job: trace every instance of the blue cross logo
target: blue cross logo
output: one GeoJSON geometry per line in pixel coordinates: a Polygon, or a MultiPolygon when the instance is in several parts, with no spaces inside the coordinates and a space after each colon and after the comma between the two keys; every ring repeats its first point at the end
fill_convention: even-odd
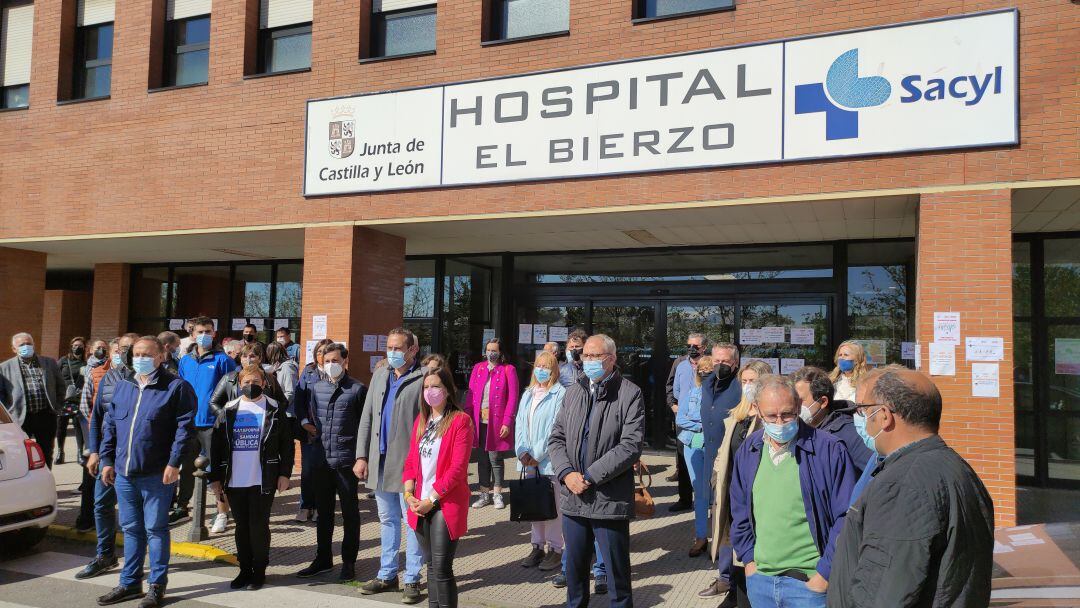
{"type": "Polygon", "coordinates": [[[826,140],[852,139],[859,137],[858,109],[882,105],[887,101],[891,93],[891,86],[886,78],[879,76],[860,77],[858,67],[858,49],[852,49],[842,54],[831,64],[824,83],[797,85],[795,89],[795,114],[803,114],[824,112],[826,121],[826,140]]]}

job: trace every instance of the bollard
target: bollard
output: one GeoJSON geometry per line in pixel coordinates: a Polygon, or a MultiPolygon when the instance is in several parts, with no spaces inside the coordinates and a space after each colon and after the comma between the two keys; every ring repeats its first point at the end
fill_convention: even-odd
{"type": "Polygon", "coordinates": [[[207,485],[206,478],[206,468],[210,461],[207,457],[200,455],[194,461],[195,470],[193,474],[195,479],[194,494],[194,504],[191,527],[189,534],[189,542],[199,542],[209,538],[209,530],[205,524],[206,502],[207,485]]]}

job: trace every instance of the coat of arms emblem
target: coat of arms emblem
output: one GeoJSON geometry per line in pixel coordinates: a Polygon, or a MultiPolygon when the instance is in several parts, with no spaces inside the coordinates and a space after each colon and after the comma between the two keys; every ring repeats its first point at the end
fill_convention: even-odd
{"type": "Polygon", "coordinates": [[[333,158],[342,159],[349,157],[355,151],[355,121],[352,114],[351,108],[341,108],[334,111],[332,120],[329,124],[329,153],[333,158]]]}

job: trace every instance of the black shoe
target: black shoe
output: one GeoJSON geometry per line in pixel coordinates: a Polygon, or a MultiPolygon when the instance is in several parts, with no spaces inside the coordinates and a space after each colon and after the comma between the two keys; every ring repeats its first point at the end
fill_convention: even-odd
{"type": "Polygon", "coordinates": [[[604,595],[608,593],[608,588],[606,576],[598,576],[595,578],[594,589],[594,595],[604,595]]]}
{"type": "Polygon", "coordinates": [[[168,522],[170,526],[180,522],[184,521],[190,517],[187,509],[179,508],[175,508],[169,513],[169,517],[168,522]]]}
{"type": "Polygon", "coordinates": [[[355,580],[355,563],[343,563],[341,567],[338,579],[341,582],[347,582],[355,580]]]}
{"type": "Polygon", "coordinates": [[[390,591],[395,591],[399,589],[398,581],[397,578],[390,580],[384,580],[377,578],[375,578],[361,587],[361,593],[364,595],[370,595],[390,591]]]}
{"type": "Polygon", "coordinates": [[[101,606],[110,605],[140,597],[144,595],[141,584],[136,584],[129,587],[119,585],[106,594],[97,598],[97,604],[101,606]]]}
{"type": "Polygon", "coordinates": [[[567,585],[565,574],[559,572],[552,580],[552,584],[554,588],[560,589],[565,588],[567,585]]]}
{"type": "Polygon", "coordinates": [[[265,582],[265,571],[254,571],[251,575],[250,580],[245,588],[246,590],[253,591],[261,589],[265,582]]]}
{"type": "Polygon", "coordinates": [[[57,455],[54,461],[54,465],[61,465],[65,463],[65,456],[64,452],[60,451],[57,455]]]}
{"type": "Polygon", "coordinates": [[[81,580],[94,577],[118,565],[118,560],[116,556],[98,556],[84,567],[81,571],[75,574],[75,579],[81,580]]]}
{"type": "Polygon", "coordinates": [[[147,593],[139,604],[138,608],[157,608],[163,605],[165,597],[165,585],[161,584],[149,584],[147,593]]]}
{"type": "Polygon", "coordinates": [[[687,511],[692,509],[693,507],[692,503],[685,502],[681,501],[677,501],[669,507],[669,512],[675,513],[687,511]]]}
{"type": "Polygon", "coordinates": [[[323,573],[331,571],[333,569],[333,565],[328,562],[323,562],[317,561],[296,573],[297,578],[308,578],[316,576],[323,573]]]}
{"type": "Polygon", "coordinates": [[[230,583],[230,589],[236,590],[246,587],[251,579],[251,573],[247,570],[241,569],[238,575],[230,583]]]}
{"type": "Polygon", "coordinates": [[[402,604],[415,604],[421,602],[420,583],[405,583],[402,593],[401,600],[402,604]]]}
{"type": "Polygon", "coordinates": [[[88,522],[84,521],[76,520],[75,527],[76,531],[81,533],[90,531],[95,529],[96,525],[93,521],[88,522]]]}
{"type": "Polygon", "coordinates": [[[521,563],[521,567],[529,568],[536,567],[541,562],[545,555],[543,548],[537,545],[533,544],[530,552],[521,563]]]}

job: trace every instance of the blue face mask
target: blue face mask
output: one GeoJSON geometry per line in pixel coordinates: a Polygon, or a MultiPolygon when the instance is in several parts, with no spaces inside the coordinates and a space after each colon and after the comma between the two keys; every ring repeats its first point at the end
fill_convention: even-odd
{"type": "Polygon", "coordinates": [[[602,361],[587,360],[583,362],[583,372],[589,379],[596,382],[604,378],[605,372],[602,361]]]}
{"type": "Polygon", "coordinates": [[[195,339],[196,345],[200,348],[205,350],[210,348],[213,342],[213,338],[211,334],[198,334],[195,339]]]}
{"type": "Polygon", "coordinates": [[[840,370],[845,373],[850,372],[855,369],[855,361],[848,359],[839,359],[837,363],[840,370]]]}
{"type": "Polygon", "coordinates": [[[764,432],[776,442],[782,444],[786,444],[794,438],[798,431],[798,420],[791,420],[793,421],[783,424],[770,423],[764,422],[764,432]]]}
{"type": "Polygon", "coordinates": [[[26,359],[33,357],[35,352],[34,345],[30,344],[24,344],[17,347],[19,357],[26,359]]]}
{"type": "Polygon", "coordinates": [[[870,416],[864,416],[858,413],[853,414],[853,420],[854,426],[858,434],[868,449],[876,452],[876,435],[872,436],[869,435],[866,430],[868,419],[877,413],[877,410],[870,416]]]}
{"type": "Polygon", "coordinates": [[[147,375],[153,372],[157,366],[153,357],[148,357],[142,356],[140,357],[133,357],[132,362],[132,367],[135,372],[140,375],[147,375]]]}
{"type": "Polygon", "coordinates": [[[112,363],[114,367],[118,367],[123,366],[123,360],[120,354],[114,354],[111,358],[112,363]]]}
{"type": "Polygon", "coordinates": [[[533,374],[537,381],[542,384],[547,383],[551,376],[551,371],[545,368],[534,368],[533,374]]]}
{"type": "Polygon", "coordinates": [[[404,352],[400,351],[391,351],[387,350],[387,360],[391,368],[396,369],[400,368],[405,365],[405,360],[406,360],[404,352]]]}

